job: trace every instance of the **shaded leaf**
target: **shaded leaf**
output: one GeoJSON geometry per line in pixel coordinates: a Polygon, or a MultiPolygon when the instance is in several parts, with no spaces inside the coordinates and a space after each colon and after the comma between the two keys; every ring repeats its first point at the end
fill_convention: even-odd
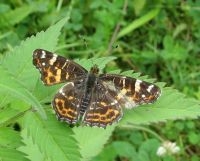
{"type": "Polygon", "coordinates": [[[27,113],[25,116],[24,121],[24,125],[35,144],[39,147],[40,151],[50,158],[52,161],[56,161],[60,160],[65,161],[69,161],[76,160],[76,161],[80,160],[79,148],[74,138],[72,137],[73,133],[71,128],[65,125],[67,125],[66,123],[62,123],[56,120],[55,116],[48,112],[48,119],[46,120],[40,118],[40,117],[33,113],[27,113]]]}

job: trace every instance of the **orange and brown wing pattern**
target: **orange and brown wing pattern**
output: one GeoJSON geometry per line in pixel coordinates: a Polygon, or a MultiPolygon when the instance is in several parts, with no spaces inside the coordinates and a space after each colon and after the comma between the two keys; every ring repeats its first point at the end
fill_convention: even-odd
{"type": "Polygon", "coordinates": [[[96,126],[105,128],[107,126],[119,121],[123,115],[122,109],[121,109],[120,105],[117,100],[114,99],[107,91],[104,87],[99,87],[99,86],[103,86],[99,84],[98,87],[96,87],[96,91],[92,94],[94,94],[92,98],[91,103],[86,112],[84,116],[83,122],[87,125],[92,126],[96,126]]]}
{"type": "Polygon", "coordinates": [[[101,83],[107,88],[109,93],[111,94],[114,99],[118,100],[118,101],[123,107],[128,108],[133,108],[139,105],[152,103],[156,101],[161,94],[161,91],[159,87],[151,83],[150,83],[133,78],[119,75],[111,74],[101,74],[99,78],[101,83]]]}
{"type": "Polygon", "coordinates": [[[79,114],[79,110],[81,98],[80,98],[82,94],[81,93],[81,88],[75,88],[79,85],[77,83],[69,82],[60,89],[55,96],[52,102],[52,105],[56,113],[58,119],[64,121],[65,121],[70,124],[75,124],[78,120],[79,114]]]}
{"type": "Polygon", "coordinates": [[[79,78],[77,77],[81,77],[87,73],[87,70],[83,68],[83,67],[76,63],[61,56],[59,56],[51,52],[41,49],[36,49],[33,53],[33,63],[40,72],[41,74],[41,79],[45,85],[51,85],[74,80],[79,78]]]}

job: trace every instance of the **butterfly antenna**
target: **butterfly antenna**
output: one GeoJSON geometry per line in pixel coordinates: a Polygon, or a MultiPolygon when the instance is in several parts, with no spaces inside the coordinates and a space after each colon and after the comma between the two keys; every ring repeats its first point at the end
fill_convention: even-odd
{"type": "MultiPolygon", "coordinates": [[[[94,52],[93,52],[89,54],[88,59],[90,59],[92,66],[94,66],[95,65],[92,58],[94,58],[95,54],[94,52]]],[[[87,40],[83,37],[85,36],[80,35],[78,36],[82,39],[86,49],[88,49],[88,45],[87,40]]]]}

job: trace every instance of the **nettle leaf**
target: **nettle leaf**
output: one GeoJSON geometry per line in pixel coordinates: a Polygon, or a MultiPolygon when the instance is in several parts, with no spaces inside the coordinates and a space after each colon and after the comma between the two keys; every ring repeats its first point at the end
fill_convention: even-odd
{"type": "Polygon", "coordinates": [[[42,115],[41,116],[45,118],[46,116],[44,111],[41,105],[38,100],[34,97],[30,91],[29,91],[17,80],[3,68],[0,65],[0,71],[1,75],[0,80],[0,93],[3,93],[5,95],[9,95],[21,100],[32,105],[32,106],[37,107],[38,112],[42,115]]]}
{"type": "Polygon", "coordinates": [[[8,127],[0,127],[0,145],[4,147],[6,147],[13,148],[13,149],[18,147],[21,143],[21,138],[19,134],[19,132],[13,130],[12,128],[8,127]]]}
{"type": "Polygon", "coordinates": [[[11,161],[29,161],[28,159],[24,157],[24,153],[20,152],[15,149],[8,148],[2,147],[0,147],[0,160],[11,161]]]}
{"type": "Polygon", "coordinates": [[[81,65],[86,69],[89,71],[91,67],[95,64],[97,64],[99,68],[101,71],[105,68],[106,64],[107,64],[117,58],[113,56],[110,56],[108,57],[95,58],[87,59],[75,60],[75,62],[81,65]]]}
{"type": "MultiPolygon", "coordinates": [[[[66,161],[70,160],[68,161],[76,160],[76,161],[80,160],[79,148],[74,138],[72,137],[73,133],[72,129],[65,123],[62,123],[56,120],[55,116],[49,112],[47,112],[48,114],[48,119],[46,120],[42,119],[36,114],[32,113],[28,113],[25,115],[24,122],[24,127],[28,130],[28,134],[32,137],[33,141],[39,148],[41,152],[45,154],[45,156],[46,156],[53,161],[57,161],[59,160],[66,161]]],[[[26,147],[27,148],[29,148],[28,143],[26,147]]],[[[23,150],[25,152],[29,150],[23,150]]]]}
{"type": "Polygon", "coordinates": [[[31,110],[29,106],[29,103],[26,103],[20,100],[20,99],[16,99],[11,102],[13,103],[11,103],[2,109],[0,113],[0,125],[1,127],[5,127],[11,124],[16,121],[19,117],[23,116],[26,112],[31,110]]]}
{"type": "Polygon", "coordinates": [[[92,160],[91,159],[91,158],[97,155],[103,148],[106,142],[107,142],[111,135],[116,125],[117,124],[113,124],[115,125],[109,126],[105,129],[97,127],[86,127],[88,126],[80,127],[73,127],[74,137],[78,142],[80,148],[80,152],[82,156],[82,161],[92,160]]]}
{"type": "Polygon", "coordinates": [[[25,158],[25,154],[16,150],[16,149],[20,144],[21,146],[21,138],[19,134],[19,132],[13,131],[13,129],[6,127],[1,127],[0,130],[0,160],[10,161],[14,161],[18,160],[23,161],[29,161],[25,158]]]}
{"type": "Polygon", "coordinates": [[[28,135],[28,133],[27,129],[24,129],[21,133],[22,138],[23,138],[22,140],[24,144],[24,145],[18,148],[18,150],[26,154],[26,158],[27,158],[32,161],[41,161],[43,160],[48,161],[52,161],[42,152],[41,152],[37,145],[37,144],[34,143],[32,137],[28,135]]]}

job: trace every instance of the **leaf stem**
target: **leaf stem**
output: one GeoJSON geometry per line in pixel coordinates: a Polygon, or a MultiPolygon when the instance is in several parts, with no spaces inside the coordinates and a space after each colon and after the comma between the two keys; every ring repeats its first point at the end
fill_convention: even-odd
{"type": "Polygon", "coordinates": [[[134,129],[141,130],[147,132],[151,134],[157,138],[162,142],[163,142],[166,140],[164,139],[155,132],[151,130],[148,128],[144,127],[131,124],[126,124],[128,125],[124,125],[119,128],[128,129],[134,129]]]}

